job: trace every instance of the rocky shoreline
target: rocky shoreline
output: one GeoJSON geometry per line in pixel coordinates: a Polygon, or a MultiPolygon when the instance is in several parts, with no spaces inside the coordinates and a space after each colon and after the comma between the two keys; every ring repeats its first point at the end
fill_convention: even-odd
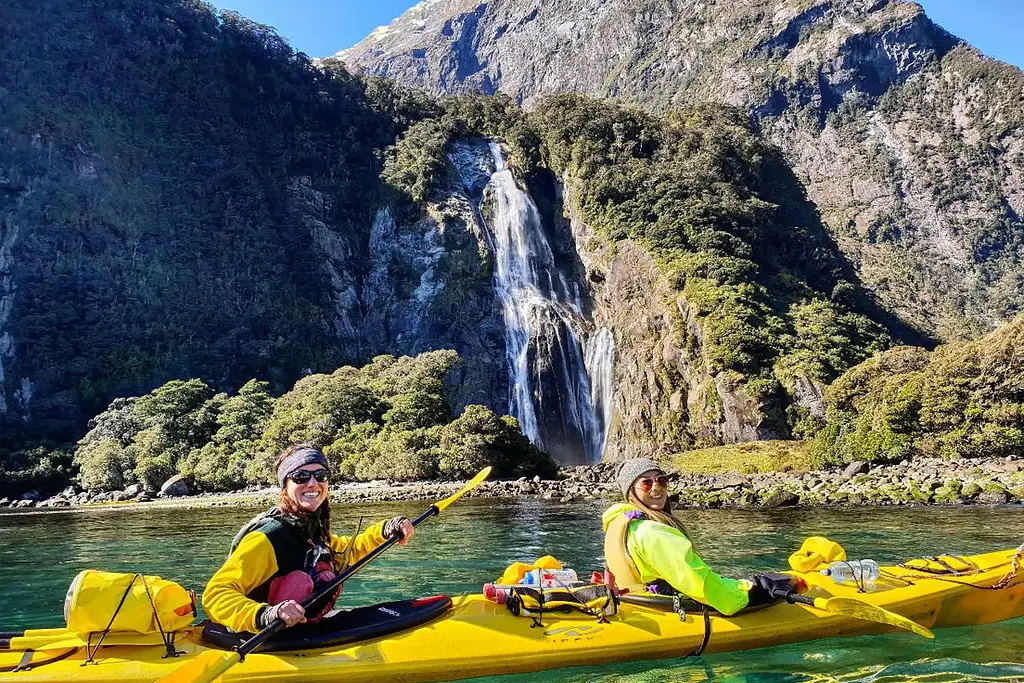
{"type": "MultiPolygon", "coordinates": [[[[803,472],[774,472],[745,475],[734,472],[714,474],[682,473],[671,484],[671,495],[679,507],[729,507],[766,508],[836,506],[977,505],[1024,504],[1024,458],[946,460],[924,459],[875,466],[857,461],[844,469],[803,472]]],[[[136,485],[123,491],[95,494],[69,489],[45,499],[31,493],[16,501],[0,497],[0,508],[95,508],[141,504],[181,507],[207,507],[269,505],[277,498],[277,488],[249,489],[233,493],[188,495],[187,486],[165,486],[162,492],[149,492],[136,485]]],[[[538,478],[486,482],[469,495],[492,497],[536,497],[568,503],[589,500],[616,500],[620,496],[614,482],[615,462],[563,468],[555,481],[538,478]]],[[[461,487],[461,482],[372,482],[346,482],[331,488],[332,500],[344,503],[367,503],[406,500],[434,500],[446,497],[461,487]]]]}

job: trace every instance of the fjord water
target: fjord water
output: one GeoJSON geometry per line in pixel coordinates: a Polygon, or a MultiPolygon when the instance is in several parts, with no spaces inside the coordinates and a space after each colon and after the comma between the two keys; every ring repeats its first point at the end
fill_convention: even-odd
{"type": "MultiPolygon", "coordinates": [[[[134,507],[129,509],[59,511],[47,513],[17,512],[0,515],[0,631],[62,625],[63,596],[74,575],[83,568],[156,573],[199,591],[222,560],[232,535],[256,510],[231,508],[177,509],[134,507]]],[[[934,642],[903,634],[817,641],[739,653],[552,671],[538,674],[484,679],[486,683],[625,682],[715,680],[775,683],[803,681],[914,681],[936,683],[959,681],[1024,681],[1024,619],[985,626],[938,630],[934,642]]],[[[353,606],[399,597],[476,591],[511,562],[550,553],[583,574],[601,566],[600,502],[564,504],[534,499],[467,499],[421,526],[409,547],[392,549],[346,585],[342,603],[353,606]]],[[[726,575],[738,576],[781,566],[806,535],[825,535],[844,544],[852,556],[887,562],[944,552],[977,553],[1024,543],[1024,506],[996,508],[804,509],[777,511],[691,510],[682,512],[710,564],[726,575]]],[[[354,525],[359,514],[369,521],[402,513],[413,517],[425,508],[425,502],[337,506],[333,516],[339,533],[354,525]]]]}

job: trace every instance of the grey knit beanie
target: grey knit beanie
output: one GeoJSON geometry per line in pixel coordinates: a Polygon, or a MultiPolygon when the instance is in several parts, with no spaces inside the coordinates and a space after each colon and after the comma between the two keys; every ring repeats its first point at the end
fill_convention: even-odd
{"type": "Polygon", "coordinates": [[[616,473],[616,481],[625,498],[626,497],[635,480],[646,472],[653,470],[664,473],[664,469],[659,464],[648,458],[634,458],[625,461],[620,465],[616,473]]]}

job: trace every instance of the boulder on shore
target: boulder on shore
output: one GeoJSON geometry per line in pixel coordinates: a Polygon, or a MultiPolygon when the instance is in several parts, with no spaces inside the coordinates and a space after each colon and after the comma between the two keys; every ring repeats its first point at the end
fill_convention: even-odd
{"type": "Polygon", "coordinates": [[[769,495],[764,502],[764,507],[769,508],[794,507],[799,505],[800,499],[798,495],[790,491],[784,490],[778,490],[769,495]]]}
{"type": "Polygon", "coordinates": [[[159,495],[165,497],[182,497],[192,495],[192,491],[181,474],[177,474],[165,481],[161,487],[159,495]]]}
{"type": "Polygon", "coordinates": [[[867,473],[870,468],[868,463],[864,461],[852,461],[845,469],[842,475],[843,480],[849,480],[859,474],[867,473]]]}

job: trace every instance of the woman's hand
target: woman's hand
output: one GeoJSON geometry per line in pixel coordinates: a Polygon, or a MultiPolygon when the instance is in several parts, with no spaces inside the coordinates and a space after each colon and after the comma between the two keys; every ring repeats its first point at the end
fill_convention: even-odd
{"type": "Polygon", "coordinates": [[[260,627],[265,628],[278,619],[285,622],[287,628],[306,621],[305,614],[305,610],[300,603],[294,600],[287,600],[287,601],[268,607],[263,613],[260,618],[260,627]]]}
{"type": "Polygon", "coordinates": [[[413,537],[415,532],[414,527],[409,519],[403,516],[396,516],[384,524],[383,535],[387,538],[393,537],[397,534],[399,537],[399,543],[404,546],[408,544],[409,539],[413,537]]]}

